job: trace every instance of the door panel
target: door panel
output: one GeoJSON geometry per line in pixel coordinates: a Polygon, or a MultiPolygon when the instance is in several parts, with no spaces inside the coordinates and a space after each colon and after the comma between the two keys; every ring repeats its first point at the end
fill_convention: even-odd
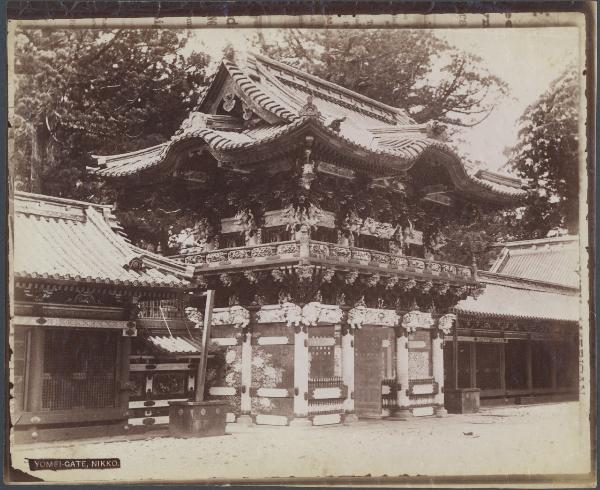
{"type": "Polygon", "coordinates": [[[386,366],[385,362],[387,347],[393,339],[393,331],[387,328],[366,326],[355,332],[355,394],[354,398],[356,414],[360,417],[382,417],[382,381],[385,375],[386,366]]]}

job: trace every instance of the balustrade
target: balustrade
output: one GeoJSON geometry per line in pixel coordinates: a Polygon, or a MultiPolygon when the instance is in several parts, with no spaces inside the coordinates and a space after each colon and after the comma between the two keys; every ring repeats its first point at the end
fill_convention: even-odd
{"type": "MultiPolygon", "coordinates": [[[[468,281],[474,280],[473,268],[450,263],[378,251],[362,248],[345,246],[312,240],[308,241],[308,256],[303,258],[320,262],[344,264],[355,264],[381,270],[400,271],[468,281]]],[[[230,265],[250,265],[256,262],[264,262],[300,258],[302,251],[300,241],[284,241],[241,247],[227,248],[197,253],[176,255],[171,258],[209,269],[230,265]]]]}

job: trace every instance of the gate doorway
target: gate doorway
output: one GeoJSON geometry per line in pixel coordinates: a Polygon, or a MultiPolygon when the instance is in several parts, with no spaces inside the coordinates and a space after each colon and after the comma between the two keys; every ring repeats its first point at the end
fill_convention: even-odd
{"type": "Polygon", "coordinates": [[[356,415],[361,418],[382,418],[382,380],[393,377],[393,364],[394,334],[393,329],[385,327],[366,326],[355,332],[355,389],[354,398],[356,415]]]}

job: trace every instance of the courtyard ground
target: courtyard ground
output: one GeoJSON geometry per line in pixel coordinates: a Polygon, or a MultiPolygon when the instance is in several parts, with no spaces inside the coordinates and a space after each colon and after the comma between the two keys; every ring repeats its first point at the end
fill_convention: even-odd
{"type": "Polygon", "coordinates": [[[572,403],[484,408],[476,415],[450,415],[444,418],[415,418],[409,421],[359,421],[350,425],[302,428],[290,427],[257,427],[243,428],[229,426],[227,436],[196,439],[177,439],[169,437],[148,437],[129,441],[101,439],[30,446],[15,446],[12,451],[12,463],[15,468],[29,472],[25,458],[121,458],[121,469],[88,470],[36,471],[31,474],[46,481],[104,482],[117,480],[133,482],[188,481],[244,481],[269,478],[298,478],[298,483],[311,478],[359,476],[388,477],[491,475],[581,474],[589,472],[590,462],[584,424],[579,423],[579,403],[572,403]]]}

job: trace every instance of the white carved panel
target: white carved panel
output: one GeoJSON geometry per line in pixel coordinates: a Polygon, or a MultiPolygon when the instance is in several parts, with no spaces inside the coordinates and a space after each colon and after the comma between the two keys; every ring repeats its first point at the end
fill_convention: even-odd
{"type": "Polygon", "coordinates": [[[288,337],[284,336],[275,336],[263,337],[261,336],[257,338],[257,344],[262,346],[267,345],[288,345],[289,341],[288,337]]]}
{"type": "Polygon", "coordinates": [[[341,388],[337,387],[332,387],[330,388],[317,388],[314,390],[313,399],[328,399],[341,398],[342,394],[341,388]]]}
{"type": "Polygon", "coordinates": [[[256,392],[257,396],[261,397],[280,398],[288,397],[288,390],[284,388],[258,388],[256,392]]]}
{"type": "Polygon", "coordinates": [[[219,396],[234,396],[236,393],[236,388],[234,387],[210,387],[209,389],[209,393],[210,395],[219,396]]]}
{"type": "Polygon", "coordinates": [[[325,414],[323,415],[315,415],[313,418],[313,425],[317,426],[320,425],[325,425],[341,423],[341,414],[325,414]]]}
{"type": "Polygon", "coordinates": [[[287,417],[283,416],[272,415],[264,414],[260,414],[255,416],[256,424],[261,425],[269,425],[284,426],[288,425],[288,421],[287,417]]]}
{"type": "Polygon", "coordinates": [[[434,414],[434,408],[430,406],[431,407],[415,407],[411,409],[412,415],[416,417],[425,416],[430,416],[434,414]]]}
{"type": "Polygon", "coordinates": [[[433,394],[434,392],[434,385],[432,384],[417,384],[412,386],[411,393],[413,395],[433,394]]]}

